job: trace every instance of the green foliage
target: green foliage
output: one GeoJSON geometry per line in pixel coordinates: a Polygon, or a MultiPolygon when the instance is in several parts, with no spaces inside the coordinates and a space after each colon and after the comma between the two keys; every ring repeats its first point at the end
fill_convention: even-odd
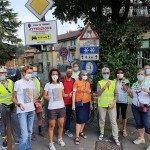
{"type": "Polygon", "coordinates": [[[83,21],[90,20],[92,23],[93,21],[91,20],[97,20],[97,18],[104,18],[107,20],[111,19],[111,20],[116,22],[118,24],[123,24],[126,20],[128,16],[129,8],[130,4],[130,0],[62,0],[64,1],[58,0],[52,0],[56,3],[54,3],[55,10],[53,14],[54,14],[57,19],[64,21],[74,21],[76,22],[78,18],[85,20],[83,21]],[[123,5],[124,11],[123,10],[121,14],[120,12],[121,7],[122,8],[123,5]]]}
{"type": "Polygon", "coordinates": [[[100,37],[100,60],[97,64],[99,69],[97,73],[94,77],[94,82],[95,84],[98,80],[102,79],[101,69],[105,66],[110,68],[111,74],[110,78],[112,79],[116,78],[116,69],[121,68],[125,70],[126,77],[131,81],[131,83],[136,80],[136,76],[137,68],[138,68],[136,60],[137,60],[137,50],[141,45],[141,39],[139,35],[143,32],[142,31],[133,21],[129,21],[125,23],[122,25],[116,25],[116,23],[112,22],[102,22],[102,19],[101,21],[97,21],[95,24],[95,28],[98,32],[100,37]]]}
{"type": "Polygon", "coordinates": [[[21,22],[18,22],[17,19],[17,14],[13,12],[13,9],[10,9],[8,8],[10,5],[8,1],[9,0],[4,0],[0,2],[0,63],[1,65],[6,63],[6,61],[13,59],[14,55],[16,51],[16,47],[15,44],[18,44],[16,43],[21,42],[21,39],[17,38],[16,31],[17,33],[17,29],[21,24],[21,22]]]}
{"type": "Polygon", "coordinates": [[[138,67],[136,62],[137,60],[137,50],[141,44],[141,39],[140,34],[141,36],[142,30],[135,23],[128,18],[129,9],[131,4],[130,5],[130,0],[73,0],[64,0],[62,1],[58,0],[54,0],[55,4],[54,6],[55,8],[54,14],[56,18],[65,21],[74,21],[76,22],[78,18],[82,19],[86,24],[89,20],[92,24],[92,25],[96,30],[99,35],[100,39],[100,60],[97,64],[99,69],[94,78],[94,85],[96,85],[98,80],[102,79],[101,70],[104,66],[110,67],[111,73],[111,79],[117,78],[115,73],[117,68],[122,68],[126,71],[126,76],[131,82],[135,81],[137,68],[138,67]],[[125,9],[122,12],[121,9],[123,8],[125,9]]]}

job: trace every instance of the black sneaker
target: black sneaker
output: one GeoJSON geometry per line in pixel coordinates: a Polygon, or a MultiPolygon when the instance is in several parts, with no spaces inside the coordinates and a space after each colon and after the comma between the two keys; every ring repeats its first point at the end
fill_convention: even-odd
{"type": "Polygon", "coordinates": [[[4,141],[2,145],[2,148],[7,148],[7,141],[4,141]]]}

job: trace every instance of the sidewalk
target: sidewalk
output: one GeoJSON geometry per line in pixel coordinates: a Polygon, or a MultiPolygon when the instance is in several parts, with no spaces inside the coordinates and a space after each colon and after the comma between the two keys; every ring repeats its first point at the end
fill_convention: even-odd
{"type": "MultiPolygon", "coordinates": [[[[98,139],[99,134],[98,132],[97,121],[96,119],[91,123],[86,125],[85,131],[88,137],[87,139],[80,138],[80,145],[78,146],[74,144],[75,132],[75,122],[73,121],[71,125],[73,132],[74,136],[71,138],[67,137],[64,133],[63,137],[64,142],[65,140],[66,145],[64,148],[60,147],[57,143],[57,130],[55,130],[55,134],[54,139],[55,145],[57,150],[95,150],[95,144],[98,139]]],[[[128,120],[127,129],[128,135],[125,139],[122,135],[122,132],[119,133],[119,138],[123,146],[123,150],[145,150],[147,145],[145,144],[137,145],[133,144],[133,142],[132,141],[138,137],[138,133],[135,127],[134,119],[133,119],[131,111],[129,105],[128,112],[128,120]]],[[[44,128],[45,138],[39,137],[37,133],[37,122],[35,117],[35,121],[34,128],[35,138],[32,142],[32,144],[33,150],[48,150],[48,131],[46,126],[46,124],[44,128]]],[[[112,135],[111,132],[111,128],[108,116],[106,120],[105,132],[105,136],[104,140],[109,140],[113,141],[112,135]]],[[[17,145],[13,145],[13,150],[17,150],[17,145]]],[[[145,134],[146,140],[147,143],[148,141],[147,136],[145,134]]],[[[0,144],[2,143],[0,139],[0,144]]]]}

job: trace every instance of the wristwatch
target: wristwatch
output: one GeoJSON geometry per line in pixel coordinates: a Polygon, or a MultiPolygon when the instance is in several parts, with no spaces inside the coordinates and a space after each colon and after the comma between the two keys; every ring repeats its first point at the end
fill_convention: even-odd
{"type": "Polygon", "coordinates": [[[16,106],[20,107],[22,105],[20,103],[16,106]]]}

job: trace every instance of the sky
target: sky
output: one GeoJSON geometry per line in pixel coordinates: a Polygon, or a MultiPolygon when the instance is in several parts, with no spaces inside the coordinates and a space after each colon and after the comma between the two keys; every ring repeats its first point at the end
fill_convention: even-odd
{"type": "MultiPolygon", "coordinates": [[[[13,8],[14,12],[17,13],[18,13],[18,20],[22,22],[22,24],[18,29],[18,33],[17,31],[18,37],[22,39],[22,43],[25,44],[24,39],[24,23],[27,22],[34,22],[39,21],[38,18],[31,13],[25,6],[25,4],[26,4],[28,0],[9,0],[10,4],[10,7],[13,8]]],[[[66,33],[66,32],[71,30],[74,31],[72,30],[77,30],[79,24],[82,28],[84,26],[83,22],[80,20],[79,20],[76,25],[73,21],[70,25],[69,22],[64,23],[62,24],[58,19],[57,22],[58,35],[66,33]]],[[[54,10],[51,10],[46,13],[46,18],[47,22],[49,20],[55,20],[56,18],[52,15],[53,11],[54,10]]]]}

